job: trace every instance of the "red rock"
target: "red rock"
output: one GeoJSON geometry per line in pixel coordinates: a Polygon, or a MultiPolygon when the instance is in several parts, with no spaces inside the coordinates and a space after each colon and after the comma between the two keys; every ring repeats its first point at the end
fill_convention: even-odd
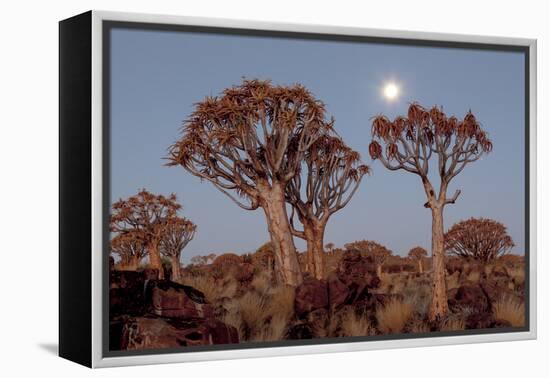
{"type": "Polygon", "coordinates": [[[235,343],[239,342],[237,330],[233,327],[216,320],[211,319],[207,320],[183,321],[179,321],[147,317],[140,317],[127,320],[123,327],[120,345],[120,349],[125,350],[160,349],[192,346],[213,345],[235,343]]]}
{"type": "Polygon", "coordinates": [[[299,317],[315,310],[328,308],[329,299],[328,296],[328,291],[326,282],[318,280],[314,278],[308,278],[296,289],[295,300],[294,304],[295,312],[299,317]]]}
{"type": "Polygon", "coordinates": [[[154,281],[151,285],[150,299],[151,301],[151,312],[156,315],[164,317],[181,318],[207,318],[213,316],[213,311],[212,307],[206,300],[203,294],[199,291],[188,286],[182,285],[168,281],[154,281]]]}

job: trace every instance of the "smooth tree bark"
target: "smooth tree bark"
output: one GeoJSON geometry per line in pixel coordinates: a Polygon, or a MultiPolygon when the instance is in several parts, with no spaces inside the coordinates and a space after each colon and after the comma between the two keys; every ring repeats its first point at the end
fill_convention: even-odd
{"type": "Polygon", "coordinates": [[[386,116],[376,116],[372,124],[372,133],[373,139],[369,146],[369,153],[373,159],[377,159],[388,169],[393,171],[402,170],[418,175],[421,180],[427,199],[424,207],[431,209],[432,224],[433,294],[429,314],[430,320],[437,320],[444,316],[448,310],[445,277],[444,221],[443,216],[444,207],[449,204],[454,204],[460,194],[460,190],[456,191],[452,197],[447,197],[447,191],[452,179],[458,175],[468,164],[476,161],[484,154],[492,151],[492,143],[489,139],[486,132],[482,130],[479,123],[470,110],[461,121],[453,116],[447,117],[441,108],[437,107],[427,110],[418,104],[414,103],[409,106],[407,117],[398,117],[391,121],[386,116]],[[439,176],[439,188],[436,192],[429,176],[430,161],[435,161],[437,176],[439,176]]]}
{"type": "Polygon", "coordinates": [[[473,259],[485,263],[494,260],[510,251],[515,245],[511,237],[508,235],[506,227],[501,223],[492,219],[480,218],[470,218],[470,219],[459,222],[452,226],[445,235],[445,247],[448,253],[467,259],[473,259]]]}
{"type": "Polygon", "coordinates": [[[145,245],[139,236],[132,232],[129,232],[117,235],[111,239],[111,252],[119,257],[119,265],[122,270],[129,270],[136,271],[141,261],[145,257],[146,253],[145,245]]]}
{"type": "Polygon", "coordinates": [[[286,188],[286,198],[292,209],[290,219],[293,235],[304,239],[307,245],[306,254],[306,270],[316,278],[320,279],[324,278],[325,270],[324,236],[327,223],[331,215],[342,209],[348,204],[358,188],[364,175],[368,173],[368,167],[360,162],[360,154],[350,148],[338,137],[325,134],[319,138],[312,145],[306,155],[300,171],[289,183],[286,188]],[[299,230],[294,221],[295,216],[302,225],[302,230],[299,230]]]}
{"type": "Polygon", "coordinates": [[[175,193],[168,196],[152,194],[143,188],[139,193],[126,199],[121,199],[113,204],[111,213],[110,224],[110,231],[116,235],[130,234],[135,238],[139,239],[144,246],[149,258],[149,263],[151,267],[158,270],[159,279],[164,279],[164,271],[159,249],[159,243],[162,236],[165,224],[168,219],[175,217],[181,206],[177,201],[175,193]]]}
{"type": "Polygon", "coordinates": [[[418,272],[422,274],[424,270],[423,269],[423,259],[428,256],[427,255],[427,251],[423,248],[419,246],[416,246],[411,249],[408,254],[409,258],[413,260],[417,261],[418,268],[418,272]]]}
{"type": "Polygon", "coordinates": [[[181,268],[180,264],[181,254],[183,250],[193,238],[196,232],[197,226],[186,218],[175,217],[167,220],[159,245],[159,247],[161,254],[169,258],[171,263],[171,272],[172,270],[171,280],[177,282],[181,279],[181,268]]]}
{"type": "Polygon", "coordinates": [[[266,217],[267,226],[274,249],[276,268],[283,282],[295,286],[303,282],[289,223],[285,199],[285,189],[288,183],[298,172],[306,153],[314,142],[331,128],[331,123],[326,121],[324,105],[313,97],[310,92],[300,85],[288,86],[274,86],[269,81],[246,80],[240,85],[227,89],[218,97],[209,97],[198,103],[190,117],[185,121],[181,137],[169,149],[168,166],[181,166],[192,174],[211,183],[243,209],[255,210],[261,207],[266,217]]]}

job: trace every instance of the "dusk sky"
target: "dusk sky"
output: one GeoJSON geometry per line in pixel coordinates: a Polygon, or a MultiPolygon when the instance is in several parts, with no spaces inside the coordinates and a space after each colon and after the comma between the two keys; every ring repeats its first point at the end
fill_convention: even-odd
{"type": "MultiPolygon", "coordinates": [[[[371,118],[379,113],[392,117],[406,113],[409,102],[416,101],[425,106],[441,105],[446,113],[461,118],[470,108],[494,142],[493,152],[468,166],[451,183],[449,195],[461,188],[462,193],[456,204],[446,206],[444,216],[446,229],[457,221],[471,217],[489,217],[505,224],[516,245],[514,252],[524,253],[524,151],[524,58],[522,53],[496,51],[372,44],[360,42],[342,42],[177,32],[113,29],[111,45],[111,201],[135,194],[141,187],[162,195],[175,192],[183,206],[181,214],[198,225],[197,234],[182,253],[182,261],[187,262],[193,255],[229,252],[251,252],[270,239],[262,210],[246,211],[237,206],[208,182],[200,180],[180,167],[164,167],[166,150],[178,137],[181,124],[193,110],[193,105],[208,95],[217,95],[225,88],[239,84],[243,78],[271,79],[274,84],[283,85],[301,83],[326,104],[327,115],[336,117],[335,128],[349,146],[360,152],[365,162],[371,166],[372,174],[366,177],[349,205],[334,215],[327,226],[325,241],[339,246],[355,240],[368,239],[384,244],[396,254],[404,255],[417,244],[431,250],[431,214],[422,205],[427,201],[419,177],[404,171],[389,171],[368,156],[371,118]],[[387,82],[395,82],[402,92],[394,102],[382,96],[382,89],[387,82]]],[[[304,250],[304,243],[296,238],[297,249],[304,250]]]]}

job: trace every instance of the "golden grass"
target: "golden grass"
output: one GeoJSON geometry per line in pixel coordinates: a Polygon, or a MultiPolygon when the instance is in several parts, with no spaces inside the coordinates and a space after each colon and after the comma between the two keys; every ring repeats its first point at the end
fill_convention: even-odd
{"type": "Polygon", "coordinates": [[[352,311],[348,311],[348,313],[343,317],[341,325],[343,336],[351,337],[352,336],[366,336],[375,334],[375,330],[366,316],[360,316],[352,311]]]}
{"type": "Polygon", "coordinates": [[[234,297],[238,288],[238,283],[233,279],[228,278],[221,282],[216,283],[213,279],[207,276],[186,276],[181,279],[180,283],[190,286],[202,292],[210,303],[214,303],[220,299],[226,297],[230,298],[234,297]]]}
{"type": "Polygon", "coordinates": [[[414,321],[410,328],[410,332],[413,333],[427,333],[431,331],[429,325],[422,320],[420,319],[415,321],[414,321]]]}
{"type": "Polygon", "coordinates": [[[520,285],[524,284],[525,280],[525,271],[524,267],[520,267],[522,268],[516,268],[508,269],[510,275],[513,281],[516,285],[520,285]]]}
{"type": "Polygon", "coordinates": [[[376,316],[380,331],[384,333],[397,333],[402,332],[404,327],[411,316],[413,312],[413,308],[411,304],[405,302],[397,299],[392,299],[387,305],[377,311],[376,316]]]}
{"type": "Polygon", "coordinates": [[[479,283],[480,277],[480,272],[476,270],[472,270],[468,275],[466,278],[467,281],[474,283],[479,283]]]}
{"type": "Polygon", "coordinates": [[[452,274],[447,276],[446,279],[447,290],[451,290],[452,289],[457,288],[460,286],[459,279],[460,273],[457,271],[452,274]]]}
{"type": "Polygon", "coordinates": [[[441,327],[441,331],[455,331],[464,330],[465,328],[465,324],[464,319],[457,317],[451,317],[446,319],[443,323],[441,327]]]}
{"type": "Polygon", "coordinates": [[[493,304],[493,310],[495,319],[499,319],[508,321],[513,327],[520,327],[524,326],[525,322],[525,305],[515,298],[511,297],[505,297],[507,298],[502,298],[493,304]]]}
{"type": "Polygon", "coordinates": [[[279,315],[274,315],[269,322],[265,324],[250,337],[250,341],[262,342],[269,341],[276,341],[281,340],[285,337],[288,321],[288,320],[285,316],[279,315]]]}

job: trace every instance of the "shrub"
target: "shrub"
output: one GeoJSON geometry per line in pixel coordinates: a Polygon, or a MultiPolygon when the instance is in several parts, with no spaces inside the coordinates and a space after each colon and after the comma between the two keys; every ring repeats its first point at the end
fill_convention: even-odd
{"type": "Polygon", "coordinates": [[[377,311],[376,315],[379,330],[384,333],[398,333],[403,331],[404,327],[411,316],[413,311],[412,305],[401,300],[393,299],[383,307],[377,311]]]}
{"type": "Polygon", "coordinates": [[[520,327],[524,326],[525,322],[525,305],[517,299],[510,296],[508,297],[500,299],[493,304],[493,310],[495,319],[499,319],[508,321],[513,327],[520,327]]]}

